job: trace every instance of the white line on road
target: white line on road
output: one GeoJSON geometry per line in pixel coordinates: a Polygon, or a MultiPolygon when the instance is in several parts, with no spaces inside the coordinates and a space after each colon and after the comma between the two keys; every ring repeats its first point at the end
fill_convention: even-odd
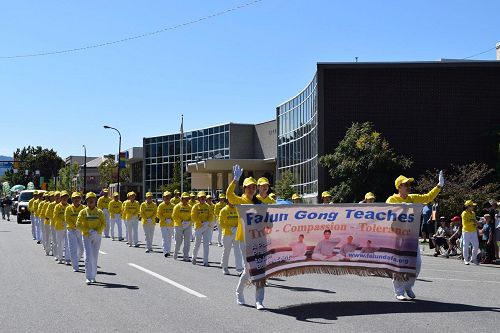
{"type": "Polygon", "coordinates": [[[467,271],[446,270],[435,269],[424,268],[423,270],[428,271],[448,272],[459,273],[464,273],[479,274],[484,275],[482,274],[497,275],[497,277],[500,273],[500,271],[498,272],[487,272],[475,270],[467,271]]]}
{"type": "Polygon", "coordinates": [[[208,297],[204,295],[195,291],[176,282],[156,273],[138,265],[132,263],[128,263],[128,265],[142,271],[155,277],[180,289],[190,294],[200,298],[205,298],[208,297]]]}
{"type": "Polygon", "coordinates": [[[99,253],[104,255],[108,254],[107,253],[100,250],[99,249],[99,253]]]}
{"type": "Polygon", "coordinates": [[[468,282],[487,283],[493,283],[500,284],[500,281],[493,281],[479,280],[461,279],[453,279],[445,278],[429,277],[425,277],[419,276],[418,279],[433,280],[440,280],[453,281],[468,282]]]}

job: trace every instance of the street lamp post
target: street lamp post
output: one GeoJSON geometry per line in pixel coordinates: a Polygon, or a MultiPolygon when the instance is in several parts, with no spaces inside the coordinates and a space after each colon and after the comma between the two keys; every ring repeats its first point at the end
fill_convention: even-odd
{"type": "Polygon", "coordinates": [[[106,125],[102,126],[106,129],[111,129],[116,130],[119,136],[119,140],[118,159],[118,169],[117,186],[117,191],[120,196],[120,161],[121,143],[121,134],[119,130],[113,127],[111,127],[106,125]]]}
{"type": "Polygon", "coordinates": [[[85,145],[81,146],[84,148],[84,177],[83,188],[83,192],[86,193],[86,163],[87,154],[86,153],[86,147],[85,145]]]}

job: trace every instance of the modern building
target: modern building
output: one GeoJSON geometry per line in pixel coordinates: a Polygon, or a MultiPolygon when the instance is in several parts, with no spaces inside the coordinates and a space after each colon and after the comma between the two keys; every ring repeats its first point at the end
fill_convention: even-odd
{"type": "Polygon", "coordinates": [[[500,83],[500,61],[437,61],[433,62],[367,63],[318,63],[312,80],[300,93],[276,107],[278,153],[277,158],[278,175],[286,170],[291,170],[297,179],[297,192],[314,201],[318,194],[332,187],[331,180],[326,170],[318,165],[319,157],[332,152],[353,122],[372,122],[375,128],[386,137],[396,152],[413,158],[412,175],[418,175],[429,169],[447,168],[452,164],[466,164],[474,161],[486,163],[494,167],[497,160],[500,128],[500,83]]]}
{"type": "MultiPolygon", "coordinates": [[[[255,125],[229,123],[183,133],[183,160],[184,168],[188,173],[192,189],[209,191],[215,194],[226,189],[231,178],[232,166],[237,163],[241,164],[246,174],[258,177],[264,175],[274,180],[276,168],[275,160],[276,152],[276,122],[274,120],[255,125]]],[[[143,138],[144,156],[144,190],[153,192],[157,198],[161,197],[161,187],[172,182],[174,175],[174,167],[176,163],[180,163],[181,143],[180,132],[161,136],[143,138]]]]}
{"type": "MultiPolygon", "coordinates": [[[[143,147],[133,147],[126,150],[125,149],[126,163],[128,167],[128,181],[120,183],[120,191],[122,201],[126,198],[126,193],[133,191],[137,193],[138,197],[142,198],[144,192],[143,189],[143,164],[144,160],[143,147]]],[[[109,185],[110,195],[117,191],[118,185],[117,183],[113,183],[109,185]]],[[[122,173],[126,171],[121,170],[122,173]]]]}

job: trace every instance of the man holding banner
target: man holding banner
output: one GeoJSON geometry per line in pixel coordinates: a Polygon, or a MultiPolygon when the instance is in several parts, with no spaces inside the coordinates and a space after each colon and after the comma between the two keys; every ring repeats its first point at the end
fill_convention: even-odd
{"type": "MultiPolygon", "coordinates": [[[[438,185],[425,195],[411,194],[411,184],[414,180],[414,178],[410,178],[400,175],[395,181],[395,186],[398,191],[398,193],[391,196],[386,200],[386,203],[419,203],[423,204],[428,202],[432,202],[437,196],[444,185],[444,179],[443,173],[441,170],[438,177],[438,185]]],[[[417,244],[417,264],[415,277],[409,277],[407,281],[403,281],[393,278],[394,291],[398,300],[406,300],[404,293],[413,300],[416,296],[412,289],[420,270],[421,262],[420,252],[417,244]]]]}

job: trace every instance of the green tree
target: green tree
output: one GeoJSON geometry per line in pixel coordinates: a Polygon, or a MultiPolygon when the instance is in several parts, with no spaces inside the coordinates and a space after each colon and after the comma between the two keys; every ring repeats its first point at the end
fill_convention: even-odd
{"type": "Polygon", "coordinates": [[[295,192],[293,185],[296,183],[295,178],[292,172],[288,170],[285,171],[281,173],[281,177],[280,179],[276,181],[275,187],[275,191],[276,195],[280,198],[289,200],[295,192]]]}
{"type": "MultiPolygon", "coordinates": [[[[463,205],[466,200],[472,200],[478,203],[478,208],[490,199],[498,199],[500,195],[500,186],[495,180],[495,170],[485,164],[479,163],[473,163],[465,165],[452,165],[449,169],[444,171],[445,177],[445,185],[435,201],[438,203],[438,215],[449,218],[455,215],[460,215],[464,208],[463,205]]],[[[429,170],[417,179],[416,192],[423,193],[427,192],[436,185],[437,181],[438,170],[429,170]]],[[[480,207],[477,212],[483,213],[480,207]]]]}
{"type": "Polygon", "coordinates": [[[78,163],[72,163],[74,164],[69,164],[60,169],[58,173],[59,177],[57,184],[57,190],[65,190],[71,192],[78,190],[78,188],[76,188],[76,184],[74,184],[73,179],[79,173],[80,167],[78,163]]]}
{"type": "MultiPolygon", "coordinates": [[[[160,186],[160,191],[164,192],[165,191],[169,191],[173,193],[174,190],[181,190],[181,169],[180,162],[178,161],[174,163],[173,169],[173,173],[170,184],[164,184],[160,186]]],[[[191,184],[188,178],[188,173],[184,171],[184,176],[183,180],[184,186],[184,191],[190,191],[191,187],[191,184]]]]}
{"type": "Polygon", "coordinates": [[[26,186],[30,181],[34,182],[36,187],[39,188],[40,184],[38,183],[39,179],[35,174],[37,170],[40,172],[39,176],[48,179],[57,176],[59,169],[63,166],[64,162],[57,154],[57,152],[52,149],[44,149],[40,146],[34,147],[29,146],[21,149],[19,148],[14,152],[13,156],[18,168],[18,172],[14,174],[13,170],[8,170],[5,174],[4,179],[12,184],[21,184],[26,186]],[[26,175],[26,170],[28,171],[28,175],[26,175]]]}
{"type": "Polygon", "coordinates": [[[366,192],[373,192],[377,195],[393,193],[393,182],[396,175],[409,168],[412,164],[412,159],[395,153],[390,146],[388,141],[382,137],[381,133],[374,130],[373,125],[369,122],[363,123],[353,123],[332,154],[323,155],[319,161],[322,166],[328,169],[334,185],[331,191],[333,202],[355,202],[361,200],[366,192]]]}
{"type": "MultiPolygon", "coordinates": [[[[117,172],[118,165],[115,160],[115,156],[113,154],[109,154],[104,156],[105,159],[98,168],[99,178],[99,185],[104,188],[110,184],[116,182],[117,172]]],[[[124,183],[129,181],[129,167],[128,164],[125,168],[120,170],[120,182],[124,183]]]]}

